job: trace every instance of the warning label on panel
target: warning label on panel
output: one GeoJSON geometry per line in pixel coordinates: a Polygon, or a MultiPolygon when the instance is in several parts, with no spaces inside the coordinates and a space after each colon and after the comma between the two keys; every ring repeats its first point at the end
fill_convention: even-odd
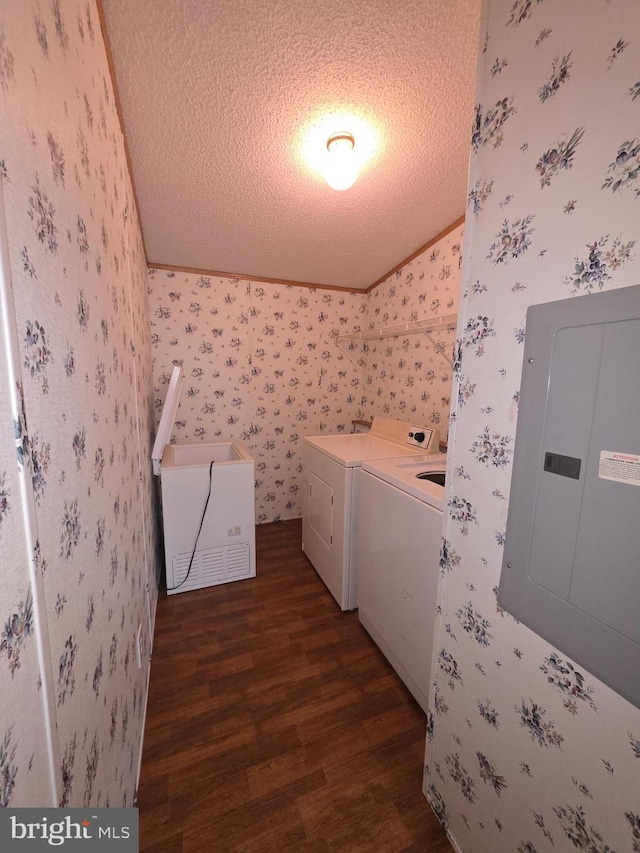
{"type": "Polygon", "coordinates": [[[633,485],[640,486],[640,455],[608,451],[601,451],[599,465],[598,474],[599,478],[633,485]]]}

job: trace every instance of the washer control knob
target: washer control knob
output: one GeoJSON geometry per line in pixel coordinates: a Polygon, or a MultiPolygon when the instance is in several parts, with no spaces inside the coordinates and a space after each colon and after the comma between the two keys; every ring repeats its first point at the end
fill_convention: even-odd
{"type": "Polygon", "coordinates": [[[417,442],[421,443],[424,442],[425,438],[425,433],[423,432],[417,432],[414,434],[414,438],[417,442]]]}

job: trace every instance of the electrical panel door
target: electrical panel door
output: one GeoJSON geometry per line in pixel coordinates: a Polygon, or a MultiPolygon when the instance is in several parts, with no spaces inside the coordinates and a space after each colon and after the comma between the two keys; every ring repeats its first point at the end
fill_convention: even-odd
{"type": "Polygon", "coordinates": [[[640,708],[640,361],[640,285],[531,307],[527,313],[526,340],[504,557],[498,598],[500,605],[553,645],[640,708]]]}

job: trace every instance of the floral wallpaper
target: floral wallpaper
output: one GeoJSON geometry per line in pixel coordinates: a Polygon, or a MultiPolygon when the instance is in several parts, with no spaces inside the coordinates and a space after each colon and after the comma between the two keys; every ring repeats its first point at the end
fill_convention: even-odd
{"type": "MultiPolygon", "coordinates": [[[[94,0],[6,1],[0,9],[0,169],[15,306],[10,319],[18,342],[19,410],[12,424],[10,369],[0,371],[0,528],[2,603],[0,649],[0,806],[48,804],[50,760],[60,805],[132,805],[135,794],[159,561],[156,493],[148,465],[150,443],[172,363],[183,363],[187,381],[175,433],[178,443],[239,437],[256,457],[256,505],[258,522],[300,515],[302,435],[351,430],[351,419],[379,414],[446,426],[452,370],[419,336],[350,347],[336,344],[338,334],[456,311],[461,232],[455,230],[368,295],[150,270],[148,319],[144,255],[94,0]],[[20,477],[28,480],[33,518],[26,519],[19,499],[20,477]],[[31,522],[38,533],[33,553],[24,555],[23,530],[31,522]],[[47,709],[53,714],[51,757],[46,749],[47,709]],[[36,642],[44,647],[46,672],[38,671],[36,642]],[[136,635],[140,626],[143,668],[137,666],[136,635]]],[[[638,784],[640,712],[496,606],[505,525],[527,305],[638,283],[640,24],[634,0],[485,0],[485,32],[471,145],[472,153],[451,417],[448,505],[441,559],[440,613],[425,791],[461,851],[640,851],[638,784]]]]}
{"type": "MultiPolygon", "coordinates": [[[[22,515],[20,474],[16,462],[16,445],[13,434],[12,404],[6,383],[0,381],[0,536],[2,607],[0,626],[0,665],[2,689],[0,693],[0,808],[19,801],[27,807],[51,802],[48,770],[45,711],[40,694],[41,677],[35,639],[33,591],[30,575],[24,556],[24,534],[22,515]],[[33,712],[28,715],[23,712],[27,700],[33,712]]],[[[0,363],[5,363],[5,352],[3,348],[0,363]]]]}
{"type": "MultiPolygon", "coordinates": [[[[364,348],[363,363],[368,413],[416,423],[438,429],[441,442],[447,439],[452,379],[452,359],[455,330],[441,330],[432,335],[433,343],[421,333],[369,341],[364,348]]],[[[449,315],[457,314],[460,285],[461,250],[464,227],[460,224],[451,229],[420,255],[366,295],[365,326],[367,330],[449,315]]]]}
{"type": "Polygon", "coordinates": [[[0,678],[3,708],[0,756],[0,801],[4,805],[133,805],[141,742],[156,591],[157,540],[148,447],[154,429],[145,263],[125,154],[96,6],[93,0],[8,1],[0,6],[0,177],[6,212],[8,248],[15,307],[10,320],[18,342],[17,360],[0,373],[0,483],[0,545],[12,558],[1,562],[3,598],[0,678]],[[50,708],[55,804],[43,785],[48,773],[41,707],[50,708]],[[20,402],[15,425],[17,448],[9,449],[7,408],[12,371],[16,374],[20,402]],[[16,477],[27,477],[33,517],[21,516],[16,477]],[[17,530],[31,524],[36,537],[33,553],[26,555],[17,530]],[[46,672],[36,672],[36,637],[42,638],[46,672]],[[140,629],[141,668],[138,664],[136,637],[140,629]],[[36,590],[29,589],[29,568],[36,578],[36,590]]]}
{"type": "Polygon", "coordinates": [[[450,437],[448,501],[442,550],[438,625],[433,670],[436,674],[429,721],[425,792],[460,851],[538,853],[579,850],[600,853],[640,852],[640,712],[497,606],[496,602],[505,533],[527,306],[637,284],[640,279],[638,224],[640,220],[640,18],[635,0],[486,0],[474,123],[450,437]]]}
{"type": "Polygon", "coordinates": [[[172,439],[179,444],[239,439],[256,458],[256,517],[258,524],[301,515],[302,461],[301,447],[303,436],[353,431],[352,420],[380,415],[437,426],[446,439],[452,370],[440,351],[452,356],[455,331],[436,333],[436,350],[423,336],[407,336],[376,342],[338,342],[336,338],[380,325],[390,325],[457,312],[462,225],[457,227],[368,294],[292,286],[153,269],[148,272],[157,421],[160,415],[173,364],[182,365],[186,381],[172,439]]]}
{"type": "Polygon", "coordinates": [[[182,273],[149,270],[149,289],[157,416],[158,421],[174,363],[183,366],[185,382],[173,439],[179,444],[239,439],[256,459],[256,521],[261,523],[300,516],[302,502],[302,439],[306,435],[352,431],[352,419],[363,417],[364,400],[362,370],[356,359],[350,359],[335,341],[336,336],[356,330],[363,321],[364,303],[362,294],[182,273]]]}

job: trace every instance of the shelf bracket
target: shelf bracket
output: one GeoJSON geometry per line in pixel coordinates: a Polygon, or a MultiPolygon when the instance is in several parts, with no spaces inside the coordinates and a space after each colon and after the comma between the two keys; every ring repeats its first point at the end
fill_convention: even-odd
{"type": "Polygon", "coordinates": [[[336,342],[342,351],[347,357],[355,366],[362,367],[361,360],[361,352],[357,359],[355,358],[350,345],[345,348],[341,345],[344,343],[350,343],[352,342],[345,338],[336,337],[336,342]]]}
{"type": "Polygon", "coordinates": [[[444,345],[435,341],[432,336],[431,332],[427,331],[424,334],[431,344],[433,348],[434,352],[438,353],[449,365],[453,370],[453,364],[452,359],[448,356],[444,350],[444,345]]]}

